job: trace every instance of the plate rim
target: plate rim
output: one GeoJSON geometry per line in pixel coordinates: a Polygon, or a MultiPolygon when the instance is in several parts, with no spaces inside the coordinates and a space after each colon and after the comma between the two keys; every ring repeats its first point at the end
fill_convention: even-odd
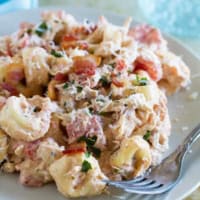
{"type": "MultiPolygon", "coordinates": [[[[72,10],[71,14],[78,10],[82,10],[83,13],[87,13],[87,11],[94,13],[95,13],[95,16],[103,15],[102,14],[114,19],[114,18],[118,20],[124,20],[129,16],[114,13],[113,11],[106,11],[102,9],[98,9],[80,6],[75,6],[77,7],[67,5],[62,7],[60,6],[43,6],[36,8],[19,10],[7,13],[5,13],[0,15],[0,18],[5,17],[13,17],[16,15],[23,15],[24,13],[35,12],[41,13],[42,11],[47,10],[63,10],[68,11],[68,9],[71,9],[72,10]]],[[[194,58],[200,62],[200,58],[193,50],[178,39],[168,34],[164,33],[162,33],[166,39],[169,43],[174,43],[179,48],[183,48],[185,52],[186,52],[190,55],[189,56],[194,58]]],[[[185,193],[181,195],[175,200],[180,200],[186,197],[194,191],[200,186],[200,180],[199,183],[190,188],[188,191],[184,192],[185,193]]],[[[133,23],[141,23],[141,21],[137,21],[133,19],[133,23]]],[[[168,194],[166,198],[168,199],[168,194]]]]}

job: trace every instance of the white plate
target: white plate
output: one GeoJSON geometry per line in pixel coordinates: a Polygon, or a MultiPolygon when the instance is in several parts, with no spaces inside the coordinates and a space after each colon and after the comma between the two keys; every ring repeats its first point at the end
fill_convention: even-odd
{"type": "MultiPolygon", "coordinates": [[[[172,122],[172,133],[170,139],[170,150],[166,153],[169,153],[176,148],[195,125],[200,122],[200,111],[198,110],[200,107],[200,99],[193,101],[188,100],[188,95],[195,91],[200,91],[200,79],[197,77],[192,79],[191,89],[188,91],[182,91],[175,95],[169,98],[169,106],[171,119],[178,118],[180,119],[177,123],[172,122]],[[182,128],[183,126],[187,126],[188,130],[183,132],[182,128]]],[[[200,158],[198,155],[198,150],[200,150],[200,141],[193,146],[192,153],[189,154],[184,164],[183,175],[181,181],[177,184],[175,188],[166,194],[156,196],[134,195],[117,191],[112,191],[112,195],[103,195],[90,199],[101,200],[117,199],[132,200],[155,200],[159,199],[166,200],[178,200],[183,198],[186,196],[200,185],[200,175],[199,171],[200,163],[200,158]]],[[[0,174],[0,200],[52,200],[64,200],[64,197],[56,191],[56,187],[52,184],[39,188],[30,188],[24,187],[18,183],[18,176],[14,175],[0,174]]],[[[36,10],[24,11],[10,14],[2,16],[0,16],[0,22],[1,26],[0,35],[7,34],[17,30],[19,23],[23,21],[28,21],[35,22],[39,21],[40,13],[42,9],[34,9],[36,10]]],[[[192,72],[192,76],[200,74],[200,60],[196,57],[188,50],[186,48],[170,37],[165,36],[169,43],[169,47],[177,54],[182,56],[184,60],[189,66],[192,72]]],[[[68,7],[63,9],[72,14],[80,20],[87,18],[95,21],[99,15],[105,14],[111,22],[118,24],[122,24],[124,18],[122,17],[106,13],[101,11],[79,8],[70,8],[68,7]]]]}

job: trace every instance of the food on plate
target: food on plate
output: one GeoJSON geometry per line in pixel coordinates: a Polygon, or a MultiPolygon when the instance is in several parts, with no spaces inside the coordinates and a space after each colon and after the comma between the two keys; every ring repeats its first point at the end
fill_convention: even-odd
{"type": "Polygon", "coordinates": [[[167,150],[171,126],[167,105],[167,95],[173,94],[188,86],[190,82],[190,73],[189,69],[182,59],[170,51],[167,46],[167,42],[163,37],[159,30],[148,25],[138,25],[130,28],[131,19],[127,19],[122,26],[114,25],[107,21],[106,17],[101,16],[96,24],[87,20],[79,22],[71,15],[61,11],[47,11],[42,13],[42,19],[39,24],[23,23],[15,33],[0,38],[0,164],[2,171],[9,173],[19,172],[20,176],[20,183],[27,186],[39,187],[50,182],[55,182],[59,191],[66,197],[81,197],[98,195],[106,191],[105,179],[118,180],[127,180],[144,174],[148,168],[161,162],[163,153],[167,150]]]}

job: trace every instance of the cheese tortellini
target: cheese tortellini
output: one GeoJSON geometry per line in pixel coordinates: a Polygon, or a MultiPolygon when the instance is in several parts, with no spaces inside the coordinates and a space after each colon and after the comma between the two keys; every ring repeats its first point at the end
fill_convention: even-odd
{"type": "Polygon", "coordinates": [[[65,155],[61,158],[53,163],[50,167],[49,169],[50,173],[55,181],[58,189],[64,196],[69,197],[79,197],[96,195],[101,194],[105,187],[105,183],[101,180],[106,179],[106,178],[104,174],[102,173],[97,160],[92,156],[87,157],[84,153],[78,153],[70,155],[65,155]],[[86,172],[82,172],[82,166],[84,162],[84,161],[89,163],[89,164],[91,168],[86,172]]]}
{"type": "Polygon", "coordinates": [[[137,176],[142,174],[150,167],[152,160],[150,148],[149,144],[141,137],[143,136],[136,136],[138,135],[127,138],[126,138],[122,140],[121,144],[119,149],[111,155],[110,159],[110,163],[112,167],[121,169],[132,166],[133,176],[137,176]]]}
{"type": "Polygon", "coordinates": [[[28,141],[32,141],[40,138],[46,134],[48,130],[50,123],[51,113],[55,111],[56,107],[56,105],[49,100],[51,99],[37,96],[32,97],[34,98],[26,99],[24,96],[20,95],[22,96],[18,97],[13,96],[7,99],[6,103],[0,112],[0,125],[3,130],[11,137],[15,139],[28,141]]]}

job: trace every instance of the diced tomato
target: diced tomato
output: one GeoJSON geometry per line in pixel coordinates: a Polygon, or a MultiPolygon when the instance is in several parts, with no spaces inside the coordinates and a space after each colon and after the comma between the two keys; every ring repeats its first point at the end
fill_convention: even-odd
{"type": "Polygon", "coordinates": [[[76,36],[72,35],[66,35],[63,37],[63,41],[68,42],[79,40],[78,39],[76,36]]]}
{"type": "Polygon", "coordinates": [[[128,35],[134,38],[134,39],[143,43],[145,43],[149,45],[153,43],[160,44],[162,39],[161,33],[155,28],[152,27],[146,24],[142,24],[144,25],[139,25],[130,29],[128,35]]]}
{"type": "Polygon", "coordinates": [[[135,60],[134,65],[134,71],[138,70],[142,70],[146,71],[153,80],[156,81],[160,80],[160,79],[162,75],[162,70],[160,65],[156,65],[154,62],[147,60],[146,60],[140,56],[135,60]]]}
{"type": "Polygon", "coordinates": [[[4,82],[5,83],[1,83],[0,85],[2,89],[6,90],[10,93],[11,97],[12,95],[17,96],[19,93],[17,90],[12,84],[4,82]]]}
{"type": "Polygon", "coordinates": [[[118,60],[116,63],[116,68],[118,71],[122,71],[126,66],[125,62],[123,61],[125,60],[120,59],[122,60],[118,60]]]}
{"type": "Polygon", "coordinates": [[[124,85],[124,83],[119,81],[118,81],[116,77],[114,77],[113,79],[112,77],[112,82],[115,86],[119,87],[123,87],[124,85]]]}
{"type": "Polygon", "coordinates": [[[66,74],[61,73],[57,73],[54,78],[54,80],[61,82],[65,82],[68,81],[68,75],[66,74]]]}

